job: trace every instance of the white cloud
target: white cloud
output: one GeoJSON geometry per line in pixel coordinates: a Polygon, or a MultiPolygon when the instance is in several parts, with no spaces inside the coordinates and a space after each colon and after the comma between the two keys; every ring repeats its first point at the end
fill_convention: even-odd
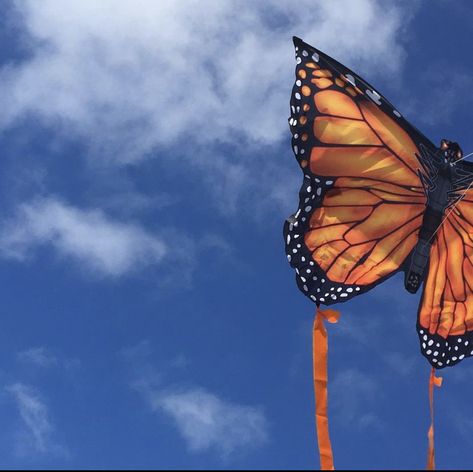
{"type": "Polygon", "coordinates": [[[262,445],[268,441],[268,424],[264,414],[260,408],[241,405],[222,399],[216,395],[202,388],[192,388],[185,390],[170,391],[154,389],[141,383],[141,387],[154,411],[158,411],[171,417],[185,441],[190,451],[198,451],[213,450],[225,457],[237,451],[241,452],[262,445]]]}
{"type": "Polygon", "coordinates": [[[380,398],[380,387],[374,377],[355,369],[348,369],[338,373],[330,387],[332,395],[334,412],[336,411],[336,418],[346,424],[348,423],[361,429],[370,428],[380,428],[384,425],[376,412],[371,410],[375,400],[380,398]]]}
{"type": "Polygon", "coordinates": [[[55,429],[50,418],[48,408],[37,392],[27,385],[20,383],[16,383],[5,388],[15,399],[23,425],[22,430],[20,434],[16,445],[17,451],[20,455],[27,455],[37,453],[58,453],[63,454],[67,452],[62,446],[58,446],[53,440],[53,434],[55,429]]]}
{"type": "Polygon", "coordinates": [[[419,356],[417,352],[412,354],[408,354],[401,352],[397,352],[386,352],[382,357],[384,361],[388,364],[389,368],[401,376],[408,377],[416,374],[420,369],[423,365],[424,360],[419,356]]]}
{"type": "Polygon", "coordinates": [[[38,347],[34,347],[20,351],[17,355],[17,359],[24,364],[28,364],[36,367],[45,368],[49,368],[58,367],[70,371],[79,367],[80,363],[79,359],[73,358],[69,358],[62,356],[58,356],[54,354],[47,348],[43,346],[38,347]]]}
{"type": "Polygon", "coordinates": [[[50,367],[58,365],[58,359],[49,352],[43,347],[38,347],[36,348],[32,348],[19,352],[17,356],[21,362],[30,363],[37,366],[44,367],[50,367]]]}
{"type": "Polygon", "coordinates": [[[131,384],[132,388],[140,393],[153,412],[171,419],[191,452],[213,451],[225,459],[233,453],[241,453],[263,445],[269,440],[268,423],[262,407],[243,405],[222,398],[217,394],[198,386],[177,387],[169,386],[168,378],[188,369],[191,361],[182,353],[162,363],[162,358],[158,361],[160,366],[158,371],[154,366],[151,358],[155,358],[152,344],[148,339],[120,350],[119,354],[131,370],[134,379],[131,384]]]}
{"type": "Polygon", "coordinates": [[[102,275],[119,276],[129,271],[151,264],[160,263],[166,252],[166,247],[160,239],[148,233],[138,225],[126,224],[111,219],[99,210],[84,210],[73,207],[53,198],[39,199],[21,206],[15,218],[4,221],[0,233],[0,254],[4,257],[14,258],[22,260],[26,258],[30,250],[40,245],[50,245],[63,256],[80,262],[94,272],[102,275]]]}
{"type": "Polygon", "coordinates": [[[282,156],[279,146],[285,139],[287,157],[290,153],[287,119],[295,64],[291,36],[297,35],[367,75],[394,75],[402,67],[404,51],[401,39],[412,15],[412,5],[389,0],[300,0],[296,8],[291,0],[263,0],[256,2],[240,0],[135,0],[88,0],[65,2],[61,0],[17,0],[19,30],[24,32],[23,44],[30,46],[25,60],[5,66],[0,72],[2,99],[0,129],[9,127],[28,116],[52,128],[58,141],[78,139],[92,158],[91,162],[104,164],[134,162],[152,156],[179,165],[183,172],[195,172],[212,194],[213,203],[228,215],[239,209],[249,209],[256,218],[275,208],[286,213],[295,208],[299,174],[291,159],[282,156]]]}
{"type": "Polygon", "coordinates": [[[469,71],[462,71],[457,65],[454,70],[451,63],[444,62],[443,64],[436,64],[425,70],[417,78],[417,82],[424,85],[416,89],[416,96],[405,95],[405,103],[399,104],[399,108],[403,110],[404,116],[408,115],[414,117],[416,121],[428,127],[448,125],[452,123],[454,116],[458,121],[458,116],[462,109],[471,110],[472,97],[469,91],[472,88],[473,80],[469,71]]]}
{"type": "Polygon", "coordinates": [[[368,72],[380,70],[390,73],[399,70],[404,53],[398,38],[411,15],[399,3],[375,0],[299,1],[296,8],[290,0],[268,0],[257,2],[238,0],[180,0],[138,0],[133,2],[113,0],[70,2],[59,0],[25,0],[16,2],[31,49],[31,57],[19,64],[4,68],[1,77],[3,127],[28,113],[33,113],[52,124],[63,124],[66,133],[85,137],[92,148],[107,151],[103,158],[125,161],[138,159],[158,144],[172,145],[171,153],[195,156],[194,145],[218,141],[241,143],[241,137],[265,143],[272,143],[287,135],[288,104],[294,64],[291,37],[295,33],[339,58],[368,72]]]}

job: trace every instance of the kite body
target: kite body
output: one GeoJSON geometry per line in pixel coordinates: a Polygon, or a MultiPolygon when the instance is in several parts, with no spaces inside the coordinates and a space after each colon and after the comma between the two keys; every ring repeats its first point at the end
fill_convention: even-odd
{"type": "Polygon", "coordinates": [[[457,204],[462,194],[455,190],[462,188],[462,184],[467,181],[471,181],[469,175],[462,173],[456,166],[456,162],[462,158],[463,154],[458,144],[443,139],[441,147],[436,153],[432,153],[421,146],[421,153],[418,157],[424,171],[418,173],[424,184],[424,189],[427,199],[421,227],[420,226],[418,241],[411,257],[411,262],[405,277],[405,288],[412,293],[416,293],[424,277],[425,271],[428,265],[429,255],[434,238],[448,211],[457,204]]]}
{"type": "Polygon", "coordinates": [[[417,319],[417,327],[422,353],[436,369],[450,366],[473,354],[473,187],[473,164],[461,160],[461,151],[457,144],[444,140],[439,149],[410,123],[371,85],[343,65],[299,39],[294,37],[296,53],[296,80],[292,91],[290,124],[293,151],[303,173],[297,212],[287,219],[284,228],[287,258],[295,270],[297,283],[301,291],[315,303],[327,305],[346,301],[369,290],[401,270],[405,273],[405,288],[414,293],[423,285],[423,291],[417,319]]]}

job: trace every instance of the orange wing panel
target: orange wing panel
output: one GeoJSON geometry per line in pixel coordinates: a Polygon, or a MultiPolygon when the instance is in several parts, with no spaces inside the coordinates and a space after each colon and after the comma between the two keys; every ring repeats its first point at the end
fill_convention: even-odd
{"type": "Polygon", "coordinates": [[[334,146],[328,147],[316,146],[311,149],[310,164],[311,171],[321,176],[334,177],[351,177],[361,179],[368,179],[380,181],[379,183],[389,183],[407,187],[419,187],[420,184],[418,175],[413,172],[408,168],[399,164],[399,160],[388,150],[382,147],[366,146],[334,146]]]}
{"type": "Polygon", "coordinates": [[[419,332],[422,340],[422,351],[433,365],[440,368],[457,363],[467,356],[473,355],[473,246],[471,236],[473,232],[473,202],[466,198],[456,206],[455,210],[450,213],[438,231],[431,249],[428,276],[426,281],[419,310],[418,319],[419,332]]]}

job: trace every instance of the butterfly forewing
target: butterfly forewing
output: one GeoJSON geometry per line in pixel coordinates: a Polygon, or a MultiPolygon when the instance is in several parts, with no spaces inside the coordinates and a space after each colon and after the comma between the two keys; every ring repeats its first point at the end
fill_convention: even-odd
{"type": "Polygon", "coordinates": [[[301,188],[299,210],[285,224],[286,252],[291,264],[296,270],[298,284],[302,291],[314,301],[329,304],[346,300],[373,287],[400,269],[415,246],[427,199],[419,175],[420,164],[418,159],[420,143],[431,149],[433,145],[404,120],[380,94],[350,70],[296,38],[296,79],[291,99],[291,115],[289,122],[293,136],[292,142],[294,153],[304,173],[304,180],[301,188]]]}

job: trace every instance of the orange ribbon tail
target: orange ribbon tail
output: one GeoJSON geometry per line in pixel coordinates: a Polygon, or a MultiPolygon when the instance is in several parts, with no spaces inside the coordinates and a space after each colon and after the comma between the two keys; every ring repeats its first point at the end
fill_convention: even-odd
{"type": "Polygon", "coordinates": [[[427,463],[426,470],[435,470],[435,458],[434,435],[434,387],[441,387],[442,383],[442,377],[435,377],[435,369],[432,367],[429,382],[429,397],[430,415],[431,423],[428,432],[428,450],[427,463]]]}
{"type": "Polygon", "coordinates": [[[327,408],[327,393],[328,371],[327,367],[328,345],[327,333],[324,324],[324,318],[331,323],[336,323],[340,315],[337,311],[329,309],[325,310],[321,310],[318,306],[313,326],[313,370],[315,399],[316,421],[317,436],[321,470],[334,470],[332,447],[329,432],[327,408]]]}

